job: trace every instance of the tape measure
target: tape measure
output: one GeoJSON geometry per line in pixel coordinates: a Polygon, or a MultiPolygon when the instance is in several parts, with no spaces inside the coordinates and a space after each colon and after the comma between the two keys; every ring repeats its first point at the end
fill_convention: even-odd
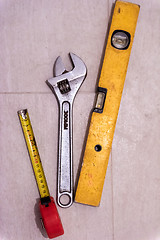
{"type": "Polygon", "coordinates": [[[98,87],[97,99],[95,107],[92,114],[91,121],[84,154],[82,167],[80,172],[80,176],[78,182],[75,199],[76,202],[94,206],[98,206],[100,202],[105,178],[109,157],[111,149],[114,132],[118,113],[123,89],[129,59],[133,41],[137,21],[139,12],[139,6],[135,4],[120,1],[116,1],[110,29],[106,48],[101,72],[98,87]]]}
{"type": "Polygon", "coordinates": [[[40,210],[42,218],[43,223],[49,238],[53,238],[61,235],[65,233],[64,232],[60,218],[54,201],[53,197],[51,197],[49,191],[44,173],[37,146],[32,127],[27,109],[23,109],[25,110],[19,110],[18,113],[24,136],[29,154],[31,161],[39,192],[40,196],[40,210]]]}

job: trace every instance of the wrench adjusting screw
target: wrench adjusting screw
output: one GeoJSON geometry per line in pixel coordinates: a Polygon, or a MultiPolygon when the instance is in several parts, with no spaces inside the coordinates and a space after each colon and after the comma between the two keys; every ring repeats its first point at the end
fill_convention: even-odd
{"type": "Polygon", "coordinates": [[[63,80],[57,83],[59,89],[62,94],[69,93],[67,92],[71,91],[70,85],[68,80],[66,79],[64,80],[63,80]]]}

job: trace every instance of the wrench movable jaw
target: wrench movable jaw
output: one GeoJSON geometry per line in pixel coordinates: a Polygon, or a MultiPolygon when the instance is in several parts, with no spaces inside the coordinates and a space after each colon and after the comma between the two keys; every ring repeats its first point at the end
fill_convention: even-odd
{"type": "MultiPolygon", "coordinates": [[[[77,96],[78,91],[80,88],[84,80],[84,78],[82,77],[78,78],[73,80],[74,81],[69,81],[69,87],[66,88],[66,89],[68,88],[68,91],[66,90],[65,89],[63,94],[61,91],[59,85],[60,82],[56,82],[58,83],[57,84],[52,86],[48,81],[46,82],[47,84],[50,88],[56,97],[59,103],[60,104],[66,101],[66,102],[70,102],[70,103],[74,101],[76,94],[77,96]]],[[[64,83],[66,79],[65,79],[61,81],[62,83],[64,80],[64,83]]]]}

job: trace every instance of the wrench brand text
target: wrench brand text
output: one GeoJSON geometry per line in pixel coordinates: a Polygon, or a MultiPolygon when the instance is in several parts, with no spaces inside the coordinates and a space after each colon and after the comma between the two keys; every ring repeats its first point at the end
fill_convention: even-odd
{"type": "Polygon", "coordinates": [[[68,111],[64,111],[64,130],[67,130],[68,128],[68,111]]]}

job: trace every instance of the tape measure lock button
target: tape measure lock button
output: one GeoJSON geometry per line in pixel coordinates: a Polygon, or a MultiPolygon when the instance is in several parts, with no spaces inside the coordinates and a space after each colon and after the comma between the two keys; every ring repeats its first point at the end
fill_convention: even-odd
{"type": "Polygon", "coordinates": [[[47,207],[48,207],[50,202],[51,202],[50,196],[45,197],[41,198],[41,204],[46,206],[47,207]]]}

